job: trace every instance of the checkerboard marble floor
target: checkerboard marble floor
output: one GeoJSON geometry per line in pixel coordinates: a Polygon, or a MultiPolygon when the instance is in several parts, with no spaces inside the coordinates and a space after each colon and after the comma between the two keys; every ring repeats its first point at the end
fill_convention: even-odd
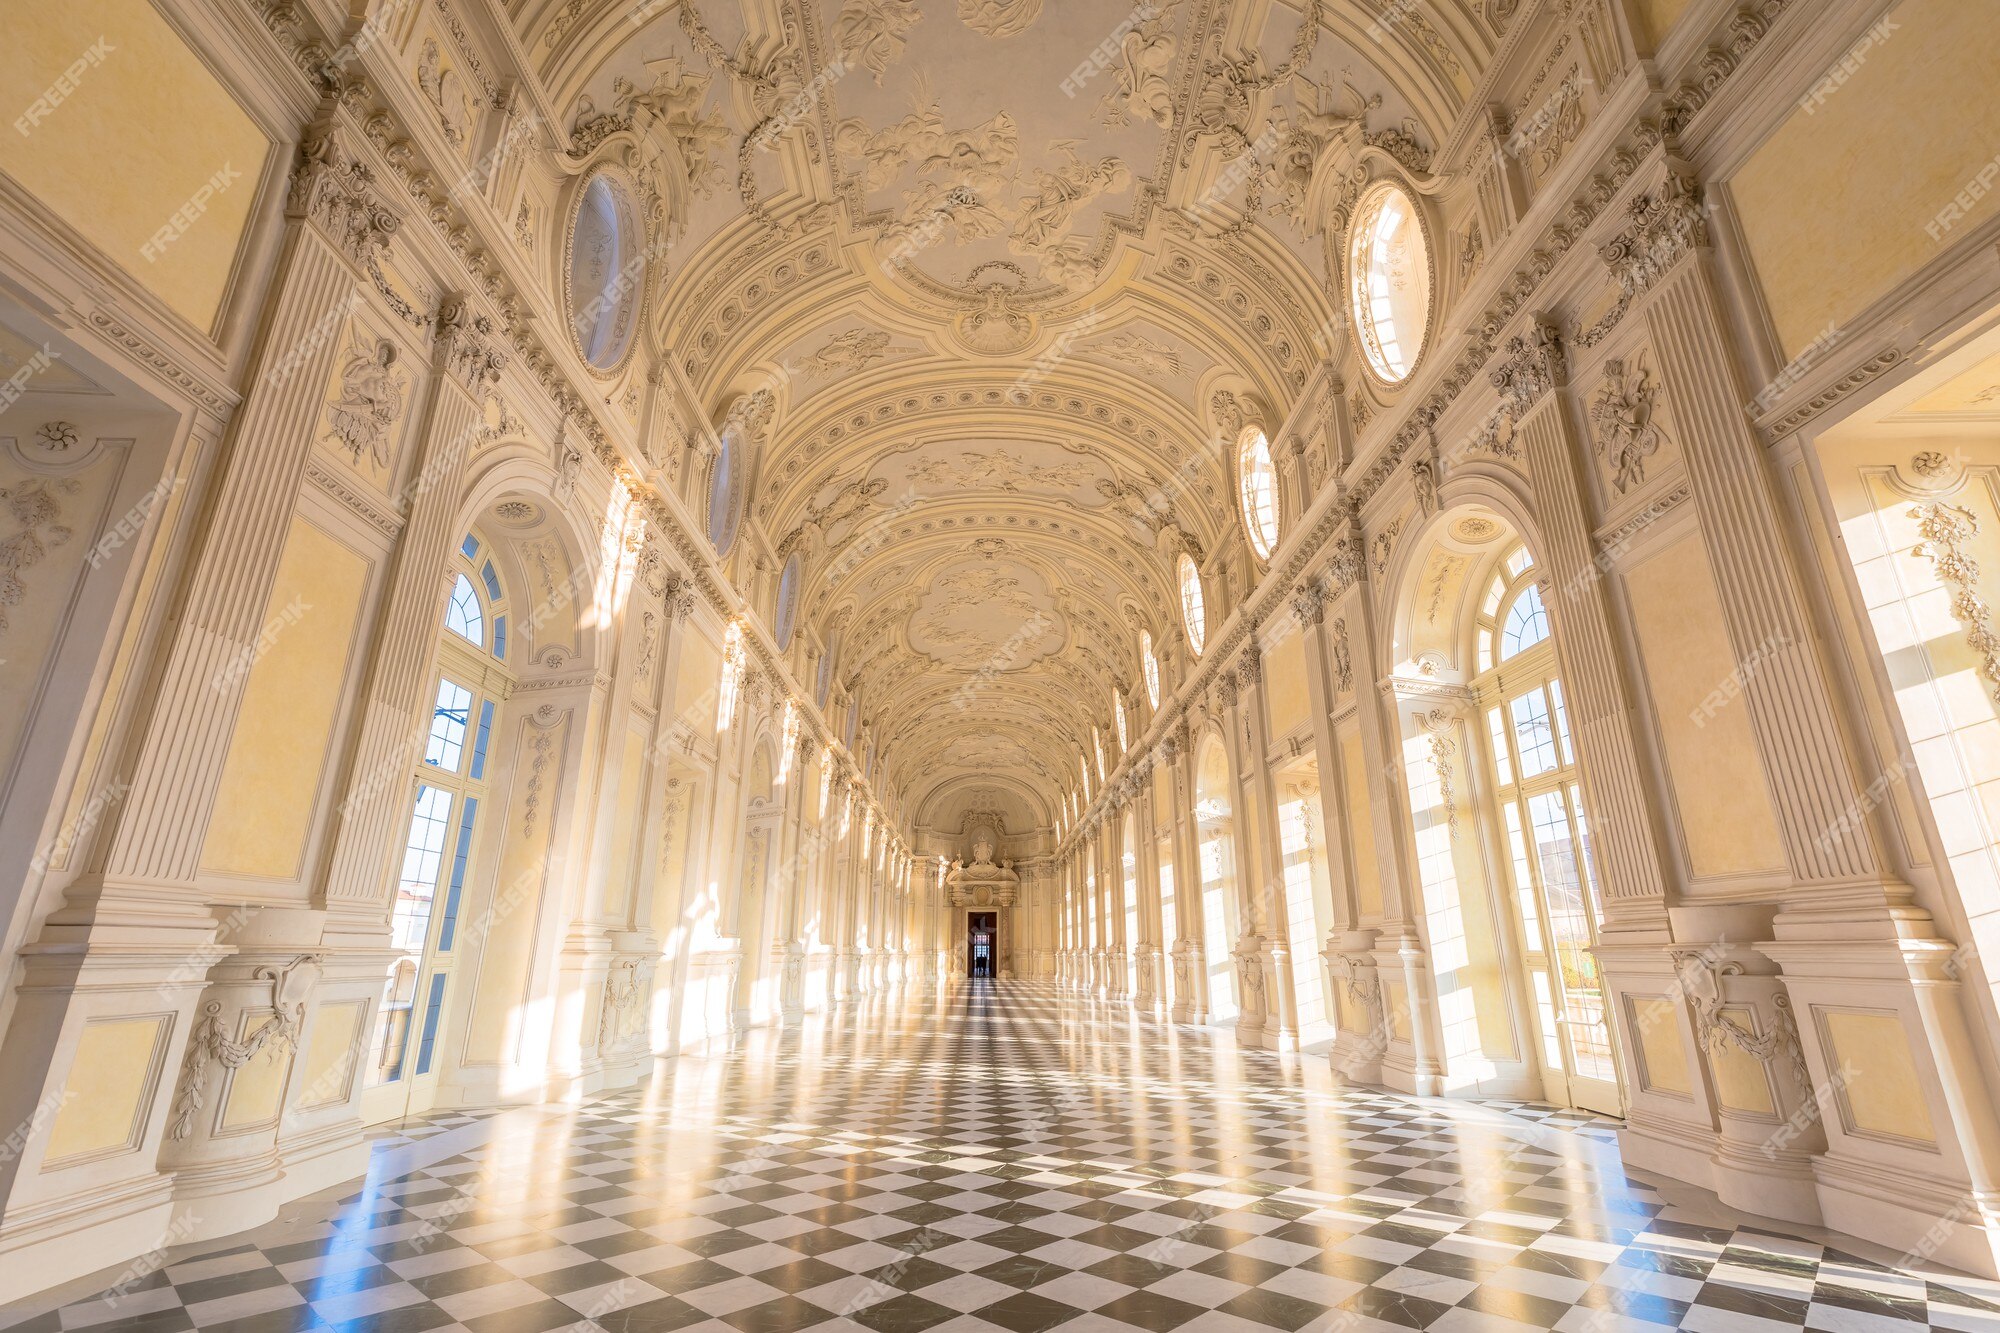
{"type": "Polygon", "coordinates": [[[639,1333],[696,1328],[761,1333],[793,1330],[1123,1329],[1642,1333],[1660,1329],[1896,1333],[1915,1329],[2000,1330],[2000,1289],[1965,1277],[1913,1273],[1864,1258],[1865,1246],[1762,1226],[1677,1187],[1654,1187],[1626,1175],[1607,1121],[1536,1105],[1423,1100],[1339,1085],[1322,1060],[1237,1050],[1227,1034],[1162,1025],[1037,984],[981,982],[923,1003],[882,996],[794,1031],[753,1034],[732,1051],[671,1062],[652,1084],[573,1107],[443,1116],[377,1141],[367,1178],[287,1208],[277,1222],[240,1236],[168,1252],[157,1267],[110,1272],[0,1315],[14,1333],[206,1329],[253,1333],[305,1330],[639,1333]]]}

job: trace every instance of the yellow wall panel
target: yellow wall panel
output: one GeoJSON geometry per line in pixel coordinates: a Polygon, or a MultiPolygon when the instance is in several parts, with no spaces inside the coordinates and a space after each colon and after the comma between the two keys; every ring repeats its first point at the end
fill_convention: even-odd
{"type": "Polygon", "coordinates": [[[1691,0],[1639,0],[1639,9],[1647,34],[1655,48],[1666,39],[1685,12],[1691,0]]]}
{"type": "MultiPolygon", "coordinates": [[[[231,1073],[221,1124],[224,1130],[264,1124],[274,1120],[281,1109],[285,1085],[291,1069],[292,1051],[276,1040],[267,1040],[262,1049],[246,1063],[231,1073]]],[[[237,1040],[244,1041],[274,1016],[270,1009],[251,1009],[242,1013],[237,1040]]]]}
{"type": "Polygon", "coordinates": [[[322,1005],[314,1016],[312,1035],[307,1047],[301,1087],[295,1103],[300,1109],[307,1109],[344,1101],[349,1093],[359,1054],[357,1038],[366,1002],[357,1000],[322,1005]]]}
{"type": "MultiPolygon", "coordinates": [[[[1718,1100],[1727,1109],[1761,1115],[1775,1115],[1775,1106],[1771,1093],[1769,1076],[1763,1062],[1731,1041],[1724,1040],[1709,1047],[1709,1064],[1718,1100]]],[[[1757,1031],[1756,1019],[1746,1007],[1731,1007],[1722,1011],[1746,1030],[1757,1031]]]]}
{"type": "Polygon", "coordinates": [[[1739,692],[1742,675],[1728,641],[1709,561],[1699,534],[1691,534],[1648,559],[1628,574],[1628,588],[1673,784],[1673,794],[1695,876],[1708,877],[1771,870],[1784,866],[1783,851],[1745,701],[1739,692]]]}
{"type": "Polygon", "coordinates": [[[294,518],[265,613],[262,652],[252,664],[200,861],[205,870],[286,880],[297,874],[321,779],[320,759],[326,755],[368,576],[367,561],[304,519],[294,518]]]}
{"type": "Polygon", "coordinates": [[[1341,736],[1340,743],[1344,777],[1344,792],[1348,818],[1345,832],[1352,842],[1352,860],[1356,883],[1356,897],[1360,915],[1364,920],[1379,919],[1382,913],[1383,899],[1367,793],[1365,760],[1360,736],[1350,731],[1341,736]]]}
{"type": "Polygon", "coordinates": [[[1269,650],[1263,663],[1273,737],[1282,736],[1310,719],[1310,708],[1303,634],[1286,632],[1269,650]]]}
{"type": "Polygon", "coordinates": [[[155,1087],[155,1076],[160,1042],[169,1019],[164,1015],[130,1019],[100,1019],[85,1024],[62,1094],[61,1106],[51,1127],[45,1158],[47,1162],[110,1151],[136,1141],[141,1135],[140,1116],[155,1087]]]}
{"type": "Polygon", "coordinates": [[[640,801],[644,793],[647,741],[643,734],[627,729],[621,765],[619,794],[611,838],[611,857],[605,893],[605,910],[613,919],[621,919],[629,901],[635,873],[635,831],[640,801]]]}
{"type": "Polygon", "coordinates": [[[1861,51],[1850,76],[1837,86],[1819,84],[1729,183],[1759,279],[1787,356],[1795,356],[1830,326],[1843,323],[1995,210],[1994,179],[1974,184],[2000,146],[2000,25],[1990,4],[1951,0],[1906,0],[1887,14],[1888,25],[1861,51]]]}
{"type": "Polygon", "coordinates": [[[1900,1017],[1894,1013],[1820,1009],[1819,1015],[1840,1072],[1834,1081],[1854,1129],[1935,1143],[1935,1133],[1928,1105],[1911,1056],[1910,1036],[1900,1017]]]}
{"type": "Polygon", "coordinates": [[[1685,1096],[1692,1092],[1687,1056],[1675,1005],[1669,1000],[1658,997],[1632,997],[1629,1001],[1630,1031],[1642,1058],[1645,1088],[1685,1096]]]}
{"type": "Polygon", "coordinates": [[[6,5],[6,37],[0,41],[0,86],[10,90],[13,122],[0,136],[0,169],[204,332],[214,329],[270,143],[221,83],[146,0],[63,0],[6,5]]]}
{"type": "Polygon", "coordinates": [[[720,652],[697,633],[688,633],[681,650],[674,705],[677,715],[704,738],[713,736],[718,705],[717,688],[720,680],[721,662],[720,652]]]}

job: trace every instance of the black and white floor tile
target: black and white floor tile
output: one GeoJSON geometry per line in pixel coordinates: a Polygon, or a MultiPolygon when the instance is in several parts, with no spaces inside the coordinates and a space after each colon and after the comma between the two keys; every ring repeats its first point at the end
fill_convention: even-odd
{"type": "Polygon", "coordinates": [[[655,1083],[574,1108],[442,1115],[382,1138],[366,1180],[288,1207],[278,1222],[232,1239],[173,1251],[152,1271],[108,1273],[0,1315],[10,1333],[336,1330],[607,1333],[966,1330],[1122,1329],[1637,1333],[1679,1328],[1701,1333],[1898,1333],[1927,1328],[2000,1331],[2000,1288],[1971,1279],[1903,1272],[1835,1243],[1769,1229],[1709,1204],[1678,1206],[1622,1169],[1610,1121],[1535,1104],[1425,1100],[1339,1085],[1320,1060],[1237,1051],[1226,1035],[1134,1020],[1128,1012],[1027,983],[980,983],[923,1006],[880,999],[793,1032],[754,1034],[733,1051],[669,1063],[655,1083]]]}

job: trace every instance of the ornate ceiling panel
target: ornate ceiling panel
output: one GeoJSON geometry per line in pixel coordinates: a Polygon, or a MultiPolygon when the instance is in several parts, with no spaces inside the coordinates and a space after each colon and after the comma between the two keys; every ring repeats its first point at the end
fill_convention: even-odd
{"type": "Polygon", "coordinates": [[[1420,192],[1494,55],[1512,0],[1051,0],[519,0],[508,11],[577,168],[621,131],[648,145],[673,239],[653,315],[653,345],[714,414],[743,392],[770,389],[777,411],[753,462],[752,516],[772,555],[804,558],[803,623],[839,645],[838,675],[873,721],[880,756],[919,801],[1009,772],[1038,792],[1046,824],[1095,724],[1108,727],[1113,690],[1137,683],[1136,631],[1175,636],[1174,556],[1236,541],[1232,466],[1206,406],[1219,388],[1256,397],[1281,421],[1346,345],[1334,241],[1372,161],[1390,162],[1420,192]]]}

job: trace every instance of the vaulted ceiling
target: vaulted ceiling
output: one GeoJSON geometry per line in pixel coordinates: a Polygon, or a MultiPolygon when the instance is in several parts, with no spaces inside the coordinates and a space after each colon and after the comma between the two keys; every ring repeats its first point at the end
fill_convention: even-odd
{"type": "Polygon", "coordinates": [[[1209,402],[1225,388],[1283,418],[1347,342],[1334,265],[1345,198],[1307,195],[1312,163],[1327,151],[1389,155],[1420,189],[1492,56],[1506,0],[1160,0],[1133,8],[1129,0],[677,0],[513,0],[513,37],[540,75],[539,101],[574,154],[587,150],[600,117],[646,129],[671,177],[669,275],[653,307],[654,341],[706,404],[769,388],[778,406],[754,467],[751,516],[777,561],[805,552],[804,620],[838,647],[838,677],[856,692],[917,819],[969,784],[1009,786],[1051,821],[1094,724],[1109,728],[1114,689],[1139,691],[1138,630],[1166,643],[1179,637],[1172,561],[1243,540],[1209,402]]]}

